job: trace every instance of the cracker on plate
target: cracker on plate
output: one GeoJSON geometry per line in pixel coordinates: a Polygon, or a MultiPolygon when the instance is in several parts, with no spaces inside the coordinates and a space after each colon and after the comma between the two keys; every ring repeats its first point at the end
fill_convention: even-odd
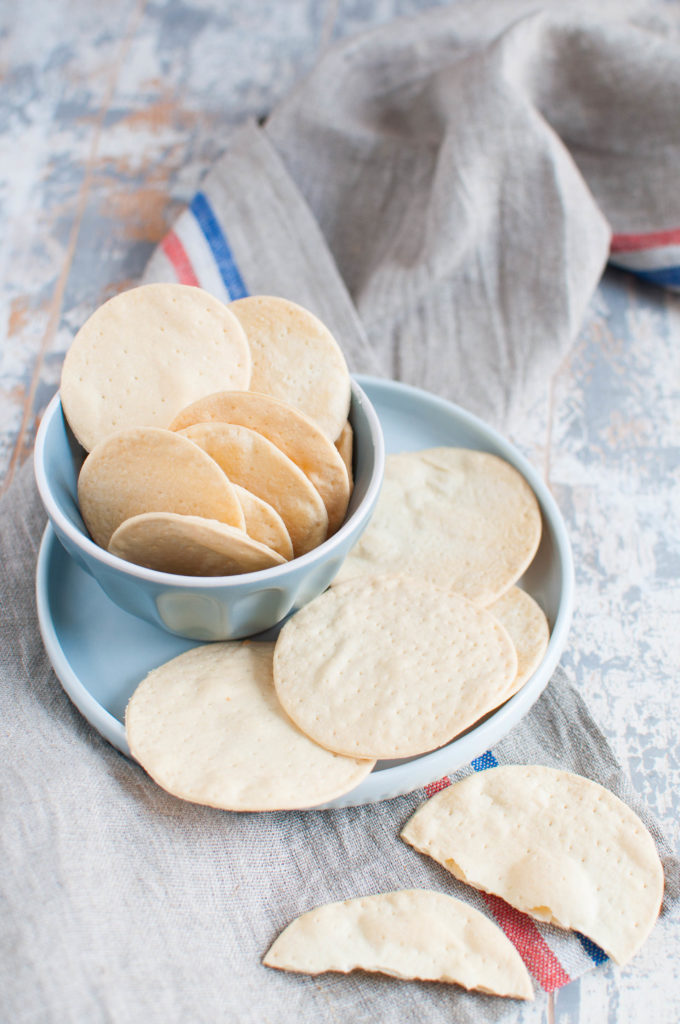
{"type": "Polygon", "coordinates": [[[518,671],[504,700],[515,694],[533,674],[540,664],[548,647],[550,635],[549,624],[543,611],[534,599],[526,592],[518,587],[514,586],[487,609],[496,616],[507,631],[515,646],[518,658],[518,671]]]}
{"type": "Polygon", "coordinates": [[[454,592],[438,588],[420,578],[404,576],[362,577],[330,589],[296,613],[281,629],[273,658],[276,690],[285,711],[309,735],[327,748],[356,756],[382,758],[415,756],[444,744],[498,705],[517,673],[517,657],[511,639],[495,617],[454,592]]]}
{"type": "Polygon", "coordinates": [[[440,586],[450,586],[470,599],[485,606],[493,602],[514,584],[533,559],[541,536],[541,514],[535,494],[520,473],[504,460],[488,453],[458,448],[441,447],[387,456],[382,491],[369,526],[347,558],[336,579],[339,583],[354,576],[390,572],[417,574],[440,586]]]}
{"type": "Polygon", "coordinates": [[[161,787],[183,800],[229,810],[265,811],[304,808],[325,802],[354,788],[372,769],[374,761],[340,757],[320,747],[301,732],[282,711],[274,691],[272,675],[272,643],[231,641],[194,647],[149,673],[136,689],[126,708],[126,734],[132,755],[161,787]]]}

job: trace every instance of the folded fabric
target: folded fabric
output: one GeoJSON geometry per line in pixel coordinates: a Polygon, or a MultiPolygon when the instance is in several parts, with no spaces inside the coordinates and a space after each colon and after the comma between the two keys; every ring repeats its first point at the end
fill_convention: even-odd
{"type": "MultiPolygon", "coordinates": [[[[518,6],[489,4],[480,28],[479,5],[463,5],[394,25],[340,45],[263,127],[244,125],[151,261],[146,279],[200,284],[224,300],[258,292],[281,293],[315,310],[335,332],[354,370],[383,373],[456,399],[504,428],[541,390],[572,339],[608,256],[611,236],[655,240],[671,238],[680,218],[671,170],[677,165],[680,74],[677,49],[651,32],[618,22],[578,21],[553,14],[518,14],[518,6]]],[[[483,995],[366,975],[295,977],[266,970],[260,959],[284,924],[320,902],[408,886],[432,888],[469,898],[493,915],[522,952],[539,990],[552,991],[602,960],[602,953],[579,937],[532,921],[498,903],[490,905],[399,840],[399,831],[426,792],[360,808],[307,813],[229,814],[176,801],[100,738],[84,721],[60,689],[40,642],[33,597],[36,550],[45,519],[27,466],[0,506],[1,601],[0,684],[3,861],[0,990],[7,1020],[169,1022],[198,1021],[426,1021],[493,1022],[514,1011],[514,1005],[483,995]]],[[[628,788],[620,768],[580,697],[559,671],[529,716],[467,771],[513,762],[551,764],[592,777],[629,802],[651,828],[665,864],[667,913],[680,896],[680,864],[628,788]]]]}
{"type": "Polygon", "coordinates": [[[661,283],[677,283],[680,247],[680,194],[675,186],[680,158],[678,45],[662,35],[621,20],[538,10],[526,3],[489,2],[480,19],[478,3],[463,3],[351,39],[328,53],[304,84],[276,109],[262,129],[249,124],[236,134],[191,206],[149,266],[146,280],[200,280],[218,295],[235,298],[249,291],[296,294],[338,332],[353,371],[383,373],[446,396],[508,431],[566,354],[609,257],[661,283]],[[327,246],[360,317],[364,335],[330,270],[327,246]]]}

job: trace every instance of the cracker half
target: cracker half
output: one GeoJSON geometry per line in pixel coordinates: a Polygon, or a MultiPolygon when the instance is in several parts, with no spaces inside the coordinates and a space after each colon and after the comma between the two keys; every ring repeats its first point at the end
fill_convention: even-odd
{"type": "Polygon", "coordinates": [[[269,296],[250,296],[230,303],[229,308],[240,321],[246,333],[252,354],[251,390],[273,396],[300,410],[316,423],[332,442],[337,438],[347,418],[350,404],[350,378],[344,355],[327,327],[308,310],[284,298],[269,296]]]}
{"type": "Polygon", "coordinates": [[[274,655],[275,688],[283,707],[300,728],[322,745],[342,753],[364,757],[387,758],[414,756],[444,744],[498,705],[517,672],[517,656],[508,634],[492,615],[451,591],[439,589],[416,577],[361,578],[330,589],[299,611],[281,630],[274,655]]]}
{"type": "Polygon", "coordinates": [[[329,535],[335,532],[343,521],[347,508],[350,492],[349,480],[343,459],[336,447],[312,420],[293,407],[270,396],[252,391],[217,392],[199,400],[180,413],[171,424],[171,429],[180,430],[197,423],[214,421],[237,424],[255,430],[286,454],[306,475],[319,493],[326,507],[329,521],[329,535]]]}
{"type": "Polygon", "coordinates": [[[319,545],[327,536],[328,518],[325,506],[318,493],[307,477],[282,451],[261,435],[250,428],[228,423],[214,422],[195,424],[174,435],[189,440],[202,449],[212,458],[230,479],[273,506],[282,518],[288,531],[296,557],[319,545]]]}
{"type": "Polygon", "coordinates": [[[239,501],[229,480],[214,460],[197,446],[179,434],[159,428],[135,428],[115,433],[95,447],[83,463],[78,482],[78,497],[82,517],[94,541],[106,549],[114,532],[123,521],[145,512],[174,512],[185,515],[197,515],[243,529],[245,522],[239,501]]]}
{"type": "Polygon", "coordinates": [[[107,301],[92,314],[78,332],[64,359],[61,380],[61,399],[66,417],[78,441],[88,451],[116,430],[139,426],[167,427],[180,409],[219,386],[234,389],[247,389],[251,374],[250,348],[240,322],[224,304],[200,288],[176,284],[150,284],[128,290],[107,301]]]}
{"type": "Polygon", "coordinates": [[[153,512],[138,515],[124,521],[112,535],[108,548],[111,553],[139,565],[162,572],[194,576],[226,576],[258,571],[282,564],[287,561],[281,554],[247,535],[244,531],[217,521],[196,516],[162,512],[153,512]]]}
{"type": "Polygon", "coordinates": [[[513,587],[487,609],[496,616],[507,631],[515,646],[518,658],[518,669],[517,674],[504,700],[517,693],[533,674],[540,664],[548,647],[550,635],[549,625],[544,613],[538,604],[529,594],[517,587],[513,587]]]}
{"type": "Polygon", "coordinates": [[[160,786],[181,799],[228,810],[256,811],[304,808],[330,800],[354,788],[371,770],[374,762],[332,755],[302,734],[284,714],[275,696],[272,677],[272,643],[231,642],[195,647],[149,673],[135,691],[126,709],[125,726],[131,754],[160,786]]]}
{"type": "Polygon", "coordinates": [[[635,813],[603,786],[580,776],[543,766],[504,766],[475,773],[434,796],[417,810],[402,832],[402,839],[446,867],[457,878],[478,889],[498,895],[520,911],[563,928],[577,930],[592,940],[619,964],[627,962],[643,944],[659,914],[664,884],[662,866],[652,837],[635,813]]]}
{"type": "Polygon", "coordinates": [[[457,984],[467,989],[523,999],[533,999],[533,989],[528,972],[516,949],[496,925],[473,907],[446,894],[420,889],[409,889],[356,898],[322,905],[298,917],[281,933],[264,957],[263,963],[269,967],[315,975],[327,971],[347,973],[355,969],[382,973],[401,979],[416,979],[457,984]]]}
{"type": "Polygon", "coordinates": [[[293,548],[289,533],[281,517],[272,506],[238,484],[233,484],[234,488],[243,512],[245,520],[245,530],[249,537],[281,554],[285,560],[293,559],[293,548]]]}
{"type": "Polygon", "coordinates": [[[382,490],[370,524],[346,560],[336,578],[337,583],[355,576],[385,572],[396,572],[420,575],[439,585],[452,587],[470,599],[487,606],[513,585],[533,559],[541,536],[541,514],[535,495],[520,473],[499,457],[484,452],[444,447],[387,456],[382,490]]]}

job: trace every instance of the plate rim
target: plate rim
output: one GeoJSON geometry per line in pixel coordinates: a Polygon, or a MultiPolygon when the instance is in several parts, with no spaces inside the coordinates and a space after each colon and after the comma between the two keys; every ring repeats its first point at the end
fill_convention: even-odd
{"type": "MultiPolygon", "coordinates": [[[[373,771],[353,790],[326,803],[307,808],[317,810],[370,804],[412,792],[450,774],[499,742],[527,713],[546,687],[564,649],[572,618],[574,594],[574,571],[572,551],[563,517],[548,487],[535,469],[516,447],[485,421],[454,403],[423,389],[386,378],[356,374],[355,379],[373,402],[371,390],[403,395],[434,406],[454,416],[487,437],[503,455],[527,480],[536,495],[544,515],[550,521],[562,570],[562,584],[559,606],[546,652],[538,668],[519,691],[485,720],[442,747],[403,763],[373,771]]],[[[73,669],[63,649],[51,615],[49,595],[49,569],[55,544],[59,544],[67,558],[72,558],[63,548],[52,526],[48,520],[40,544],[36,569],[36,601],[40,633],[50,662],[65,692],[87,721],[113,746],[126,756],[131,757],[123,723],[97,701],[73,669]]]]}

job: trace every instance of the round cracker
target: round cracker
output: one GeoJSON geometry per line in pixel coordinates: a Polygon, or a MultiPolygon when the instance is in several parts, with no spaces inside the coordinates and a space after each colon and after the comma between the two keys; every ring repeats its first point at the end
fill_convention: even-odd
{"type": "Polygon", "coordinates": [[[179,432],[175,436],[186,438],[204,450],[219,466],[230,479],[273,506],[282,518],[290,536],[295,557],[317,546],[326,538],[328,529],[328,516],[324,505],[318,493],[304,473],[279,449],[260,434],[250,428],[228,423],[197,423],[179,432]]]}
{"type": "Polygon", "coordinates": [[[503,459],[488,453],[466,449],[442,447],[387,456],[382,490],[370,524],[346,560],[336,578],[340,582],[360,575],[393,572],[419,575],[438,585],[449,586],[483,606],[492,603],[514,584],[534,558],[541,536],[541,514],[535,495],[521,474],[503,459]]]}
{"type": "Polygon", "coordinates": [[[663,869],[652,837],[632,809],[600,784],[572,773],[543,766],[510,765],[477,772],[437,794],[419,808],[403,829],[402,838],[421,852],[426,853],[467,884],[499,896],[514,907],[538,919],[583,933],[620,964],[629,960],[645,941],[659,912],[664,886],[663,869]]]}
{"type": "Polygon", "coordinates": [[[134,428],[112,435],[95,447],[83,463],[78,482],[78,499],[83,520],[96,543],[106,549],[114,532],[123,521],[146,512],[173,512],[218,520],[241,529],[245,527],[244,516],[233,486],[218,465],[203,451],[181,435],[159,428],[134,428]]]}
{"type": "Polygon", "coordinates": [[[284,298],[269,296],[250,296],[230,303],[229,308],[241,322],[249,342],[252,355],[251,390],[275,397],[300,410],[316,423],[333,443],[347,420],[350,403],[350,378],[345,359],[337,343],[326,326],[308,310],[284,298]]]}
{"type": "Polygon", "coordinates": [[[66,417],[78,441],[89,451],[115,430],[137,426],[167,427],[180,409],[214,389],[217,381],[223,388],[248,388],[251,372],[250,348],[240,322],[224,304],[200,288],[176,284],[150,284],[128,290],[107,301],[92,314],[78,332],[64,359],[61,381],[61,399],[66,417]]]}
{"type": "Polygon", "coordinates": [[[258,811],[302,808],[325,802],[353,789],[371,770],[375,762],[337,756],[322,748],[301,733],[282,711],[272,686],[272,643],[222,642],[193,648],[151,672],[137,688],[127,707],[125,719],[127,737],[131,753],[158,784],[177,797],[197,803],[230,810],[258,811]]]}
{"type": "Polygon", "coordinates": [[[282,519],[273,507],[269,504],[239,485],[235,484],[234,488],[242,509],[245,520],[245,530],[248,536],[282,555],[285,560],[293,559],[293,550],[290,536],[282,519]]]}
{"type": "Polygon", "coordinates": [[[344,519],[350,495],[349,477],[342,458],[336,447],[311,419],[293,407],[270,396],[253,391],[218,392],[199,400],[180,413],[171,424],[172,430],[181,430],[197,423],[218,421],[236,424],[255,430],[283,451],[306,475],[319,493],[326,507],[329,522],[328,531],[330,535],[338,529],[344,519]]]}
{"type": "Polygon", "coordinates": [[[513,695],[528,681],[540,664],[547,649],[550,636],[550,630],[545,614],[535,600],[526,592],[514,586],[488,608],[489,612],[496,616],[507,631],[515,646],[518,658],[518,668],[517,675],[504,699],[513,695]]]}
{"type": "Polygon", "coordinates": [[[329,749],[354,756],[384,758],[414,756],[444,744],[498,705],[517,672],[517,656],[508,634],[492,615],[451,591],[439,589],[416,577],[364,577],[330,589],[306,606],[284,625],[278,638],[274,659],[275,688],[285,710],[304,732],[329,749]]]}
{"type": "Polygon", "coordinates": [[[335,446],[345,465],[349,480],[350,494],[353,488],[353,458],[354,434],[352,426],[348,419],[342,429],[340,434],[336,440],[335,446]]]}
{"type": "Polygon", "coordinates": [[[272,945],[263,960],[267,967],[316,975],[326,971],[349,972],[355,969],[380,972],[394,977],[455,983],[469,989],[518,998],[532,999],[533,991],[529,974],[517,950],[496,924],[469,904],[443,893],[420,889],[381,893],[327,904],[312,909],[289,924],[272,945]]]}
{"type": "Polygon", "coordinates": [[[259,571],[286,562],[282,555],[247,535],[244,531],[217,521],[196,516],[162,512],[153,512],[138,515],[124,521],[112,535],[108,548],[110,552],[126,560],[151,569],[173,574],[195,576],[227,576],[259,571]]]}

